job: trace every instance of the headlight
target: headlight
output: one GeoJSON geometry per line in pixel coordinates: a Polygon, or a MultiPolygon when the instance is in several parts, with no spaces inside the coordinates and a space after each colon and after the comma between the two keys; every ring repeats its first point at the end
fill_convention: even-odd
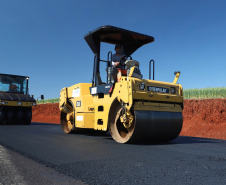
{"type": "Polygon", "coordinates": [[[4,101],[0,101],[0,104],[4,105],[6,103],[4,101]]]}
{"type": "Polygon", "coordinates": [[[31,106],[36,106],[36,103],[30,103],[31,106]]]}
{"type": "Polygon", "coordinates": [[[176,90],[175,92],[175,87],[171,87],[171,94],[175,94],[176,90]]]}
{"type": "Polygon", "coordinates": [[[140,90],[144,90],[145,88],[145,84],[144,83],[140,83],[140,90]]]}

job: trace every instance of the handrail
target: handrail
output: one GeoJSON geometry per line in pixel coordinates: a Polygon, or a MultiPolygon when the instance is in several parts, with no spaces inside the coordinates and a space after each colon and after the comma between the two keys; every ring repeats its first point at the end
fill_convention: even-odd
{"type": "Polygon", "coordinates": [[[92,88],[94,86],[95,74],[95,66],[97,55],[98,54],[95,54],[94,59],[93,71],[92,84],[92,88]]]}
{"type": "Polygon", "coordinates": [[[151,64],[153,61],[153,81],[154,79],[154,60],[152,60],[154,59],[150,60],[149,65],[149,78],[151,81],[151,64]]]}
{"type": "Polygon", "coordinates": [[[107,62],[111,63],[110,64],[110,65],[106,67],[112,67],[111,60],[112,62],[112,52],[110,51],[109,50],[107,58],[107,62]],[[110,56],[110,61],[109,58],[109,54],[110,56]]]}
{"type": "Polygon", "coordinates": [[[112,53],[113,52],[109,51],[107,57],[107,84],[109,82],[110,84],[111,80],[112,76],[111,78],[112,75],[112,71],[110,70],[109,72],[109,67],[112,67],[112,53]],[[110,71],[110,75],[109,73],[110,71]]]}

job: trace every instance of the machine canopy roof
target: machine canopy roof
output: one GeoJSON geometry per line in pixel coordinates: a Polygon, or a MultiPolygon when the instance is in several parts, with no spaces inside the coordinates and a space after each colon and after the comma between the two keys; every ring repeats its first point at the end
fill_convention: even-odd
{"type": "Polygon", "coordinates": [[[85,39],[88,44],[93,52],[95,54],[99,55],[100,53],[100,42],[103,42],[116,45],[117,44],[124,46],[124,54],[128,56],[129,56],[133,53],[140,47],[146,44],[150,43],[154,41],[154,37],[142,34],[124,29],[117,27],[106,25],[98,28],[90,32],[84,36],[85,39]]]}
{"type": "Polygon", "coordinates": [[[10,74],[6,74],[0,73],[1,76],[6,76],[17,77],[30,78],[28,76],[14,75],[10,74]]]}

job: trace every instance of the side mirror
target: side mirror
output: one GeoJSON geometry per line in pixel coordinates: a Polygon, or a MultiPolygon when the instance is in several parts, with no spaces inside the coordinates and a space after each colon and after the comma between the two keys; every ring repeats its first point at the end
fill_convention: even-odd
{"type": "Polygon", "coordinates": [[[44,99],[44,95],[41,95],[41,99],[43,100],[44,99]]]}

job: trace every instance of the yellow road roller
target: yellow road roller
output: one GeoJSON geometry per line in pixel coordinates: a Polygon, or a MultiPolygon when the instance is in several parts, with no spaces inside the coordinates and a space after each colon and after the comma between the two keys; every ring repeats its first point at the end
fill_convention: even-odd
{"type": "Polygon", "coordinates": [[[151,141],[167,141],[175,139],[181,132],[183,121],[182,115],[183,105],[183,90],[181,85],[177,83],[180,73],[179,71],[174,73],[175,75],[174,81],[171,83],[154,80],[154,60],[150,60],[149,65],[149,79],[144,79],[139,68],[140,63],[131,56],[137,49],[144,45],[154,41],[153,37],[117,27],[106,25],[98,28],[85,35],[84,38],[93,52],[94,56],[93,74],[92,83],[82,83],[76,84],[70,87],[65,87],[61,90],[59,106],[61,113],[61,126],[63,131],[68,134],[81,129],[89,129],[102,131],[104,132],[109,131],[113,139],[119,143],[133,143],[151,141]],[[121,69],[112,66],[112,52],[106,53],[106,60],[100,59],[100,48],[101,42],[116,45],[120,45],[125,56],[121,59],[120,63],[122,67],[121,69]],[[100,71],[100,62],[106,63],[106,68],[100,71]],[[106,82],[100,77],[106,74],[106,82]]]}
{"type": "MultiPolygon", "coordinates": [[[[27,125],[31,123],[32,115],[32,106],[36,106],[36,100],[31,96],[29,94],[28,84],[29,78],[28,76],[13,75],[9,74],[4,74],[0,73],[0,125],[3,124],[27,124],[27,125]]],[[[45,98],[43,97],[45,96],[41,95],[41,99],[45,98]]]]}

